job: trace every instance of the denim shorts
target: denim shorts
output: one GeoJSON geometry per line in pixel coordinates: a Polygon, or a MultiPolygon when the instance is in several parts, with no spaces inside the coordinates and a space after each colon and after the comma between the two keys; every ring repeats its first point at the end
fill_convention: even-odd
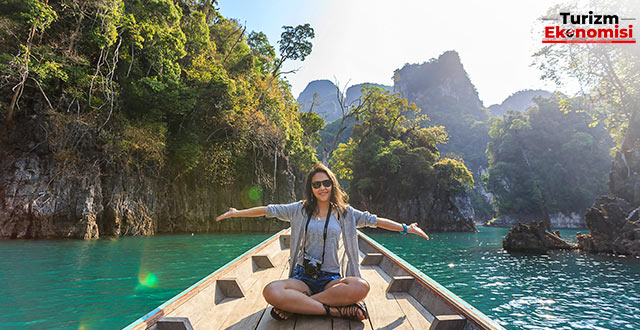
{"type": "Polygon", "coordinates": [[[335,273],[320,271],[319,277],[315,278],[305,274],[304,269],[301,265],[297,265],[291,278],[294,278],[302,281],[311,289],[311,294],[316,294],[323,291],[326,285],[330,282],[341,277],[339,273],[335,273]]]}

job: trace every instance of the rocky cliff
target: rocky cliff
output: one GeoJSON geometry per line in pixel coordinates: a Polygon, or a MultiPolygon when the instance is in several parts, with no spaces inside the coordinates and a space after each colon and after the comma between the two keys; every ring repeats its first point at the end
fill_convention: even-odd
{"type": "Polygon", "coordinates": [[[591,233],[584,235],[578,235],[578,241],[581,248],[591,252],[620,254],[640,256],[640,174],[640,124],[640,118],[635,108],[620,149],[613,161],[609,177],[609,196],[601,196],[596,199],[593,205],[585,214],[585,221],[591,233]]]}
{"type": "Polygon", "coordinates": [[[543,253],[549,250],[573,249],[577,248],[577,244],[570,244],[564,241],[560,236],[559,232],[549,232],[545,230],[545,225],[541,222],[535,222],[528,224],[519,223],[511,229],[503,241],[503,248],[508,251],[543,253]]]}
{"type": "Polygon", "coordinates": [[[376,203],[373,205],[367,205],[361,202],[353,205],[357,208],[367,210],[379,216],[389,218],[399,222],[410,223],[417,222],[420,227],[427,232],[470,232],[477,231],[474,221],[474,211],[470,201],[466,195],[462,196],[447,196],[447,194],[434,190],[421,191],[421,194],[410,199],[401,199],[390,197],[387,202],[376,203]]]}
{"type": "Polygon", "coordinates": [[[586,220],[590,233],[577,236],[580,248],[588,252],[599,253],[608,253],[640,256],[640,208],[620,198],[605,196],[601,196],[596,199],[593,206],[589,209],[585,215],[586,220]]]}
{"type": "Polygon", "coordinates": [[[394,72],[394,91],[398,92],[410,102],[414,102],[430,119],[429,126],[445,126],[450,138],[446,144],[439,146],[440,153],[444,155],[451,153],[461,156],[469,170],[476,174],[482,168],[487,168],[487,158],[484,152],[489,140],[488,129],[486,122],[489,117],[488,110],[484,108],[476,89],[465,70],[460,57],[456,51],[446,51],[439,56],[421,64],[407,64],[394,72]]]}
{"type": "Polygon", "coordinates": [[[490,111],[492,116],[502,117],[510,110],[525,112],[527,108],[538,105],[532,100],[537,97],[548,98],[553,97],[553,93],[543,90],[523,90],[515,93],[506,98],[501,104],[495,104],[488,107],[490,111]]]}
{"type": "Polygon", "coordinates": [[[266,189],[260,194],[249,194],[251,183],[240,183],[231,188],[209,185],[196,174],[172,180],[160,170],[150,167],[129,167],[107,160],[96,140],[95,129],[79,126],[73,130],[85,134],[76,147],[79,152],[70,159],[54,151],[52,146],[50,121],[25,118],[17,125],[20,129],[9,132],[2,127],[3,133],[0,137],[0,238],[77,238],[90,239],[109,236],[150,235],[165,232],[206,232],[275,231],[287,226],[285,222],[269,219],[235,219],[231,221],[215,222],[215,216],[225,211],[229,206],[248,207],[270,202],[289,202],[297,199],[294,189],[296,177],[287,159],[279,157],[278,164],[276,192],[266,189]]]}
{"type": "MultiPolygon", "coordinates": [[[[328,80],[315,80],[308,83],[304,90],[298,96],[297,101],[301,106],[301,111],[305,112],[310,110],[313,104],[312,112],[316,113],[321,117],[325,119],[326,125],[336,120],[341,119],[342,111],[337,99],[338,87],[332,82],[328,80]]],[[[355,104],[362,95],[361,90],[365,85],[377,86],[386,90],[391,90],[390,86],[372,83],[363,83],[351,86],[344,92],[344,105],[346,106],[355,104]]]]}

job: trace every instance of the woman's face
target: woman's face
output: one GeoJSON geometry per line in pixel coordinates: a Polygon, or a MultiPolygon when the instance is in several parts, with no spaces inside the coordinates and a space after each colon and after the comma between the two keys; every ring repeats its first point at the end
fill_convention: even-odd
{"type": "Polygon", "coordinates": [[[319,172],[314,174],[312,178],[312,190],[314,195],[319,202],[326,202],[330,201],[332,186],[332,182],[328,175],[323,172],[319,172]]]}

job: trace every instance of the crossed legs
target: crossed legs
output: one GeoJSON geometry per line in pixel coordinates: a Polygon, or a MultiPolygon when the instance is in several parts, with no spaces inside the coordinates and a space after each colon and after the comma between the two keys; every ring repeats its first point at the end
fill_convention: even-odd
{"type": "MultiPolygon", "coordinates": [[[[309,296],[311,291],[307,285],[302,281],[292,278],[271,282],[264,288],[263,295],[266,301],[277,309],[280,316],[285,318],[290,315],[285,312],[310,315],[324,315],[326,312],[322,304],[335,307],[351,305],[364,299],[369,291],[369,284],[363,279],[356,277],[346,277],[334,280],[328,283],[322,292],[309,296]]],[[[333,316],[338,316],[339,312],[334,308],[330,310],[333,316]]],[[[358,317],[364,320],[364,315],[358,311],[358,317]]]]}

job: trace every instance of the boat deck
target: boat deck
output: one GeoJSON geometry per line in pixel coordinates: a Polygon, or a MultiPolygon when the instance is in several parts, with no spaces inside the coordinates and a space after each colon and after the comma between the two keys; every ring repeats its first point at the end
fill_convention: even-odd
{"type": "Polygon", "coordinates": [[[154,330],[177,329],[254,329],[258,330],[349,329],[421,329],[442,330],[504,329],[483,314],[420,272],[415,269],[365,235],[359,233],[359,241],[361,264],[360,268],[363,278],[369,282],[371,289],[365,301],[371,320],[358,321],[322,316],[296,316],[284,321],[274,320],[270,315],[270,307],[262,295],[263,288],[273,280],[288,278],[289,236],[284,230],[255,247],[131,324],[124,329],[149,329],[154,330]]]}

